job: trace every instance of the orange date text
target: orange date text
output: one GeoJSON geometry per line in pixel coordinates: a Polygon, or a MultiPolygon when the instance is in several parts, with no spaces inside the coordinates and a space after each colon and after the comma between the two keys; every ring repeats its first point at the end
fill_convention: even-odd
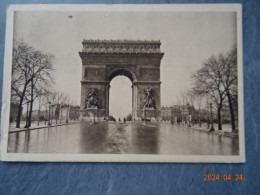
{"type": "Polygon", "coordinates": [[[229,181],[233,180],[238,181],[242,181],[244,179],[242,175],[243,174],[237,174],[233,175],[229,174],[225,174],[220,176],[219,174],[204,174],[204,181],[218,181],[220,180],[229,181]]]}

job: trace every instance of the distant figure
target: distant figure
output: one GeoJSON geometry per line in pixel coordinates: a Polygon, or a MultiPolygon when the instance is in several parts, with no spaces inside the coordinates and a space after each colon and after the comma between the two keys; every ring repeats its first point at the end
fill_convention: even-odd
{"type": "Polygon", "coordinates": [[[180,125],[181,121],[178,117],[177,120],[178,125],[180,125]]]}
{"type": "Polygon", "coordinates": [[[121,122],[121,121],[120,117],[118,121],[121,122]]]}
{"type": "Polygon", "coordinates": [[[124,116],[123,120],[125,124],[126,122],[126,118],[124,116]]]}

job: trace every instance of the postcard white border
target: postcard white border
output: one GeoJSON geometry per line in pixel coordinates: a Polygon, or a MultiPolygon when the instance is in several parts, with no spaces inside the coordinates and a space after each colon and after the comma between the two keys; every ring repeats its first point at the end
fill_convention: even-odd
{"type": "Polygon", "coordinates": [[[197,163],[245,163],[245,144],[244,121],[243,74],[242,41],[242,8],[241,4],[160,4],[119,5],[114,4],[106,5],[95,5],[91,4],[77,5],[74,4],[70,5],[59,4],[45,5],[40,4],[36,5],[30,4],[32,5],[9,5],[7,9],[6,35],[5,44],[4,72],[3,83],[1,131],[1,137],[0,158],[4,161],[24,161],[47,162],[174,162],[197,163]],[[143,12],[148,11],[191,12],[199,12],[203,11],[212,12],[237,12],[237,41],[238,63],[238,86],[239,92],[238,96],[239,120],[239,155],[230,156],[224,155],[164,155],[124,154],[59,154],[55,153],[51,154],[37,153],[7,153],[8,135],[9,121],[11,85],[12,50],[13,40],[13,33],[14,11],[53,11],[123,11],[141,11],[143,12]]]}

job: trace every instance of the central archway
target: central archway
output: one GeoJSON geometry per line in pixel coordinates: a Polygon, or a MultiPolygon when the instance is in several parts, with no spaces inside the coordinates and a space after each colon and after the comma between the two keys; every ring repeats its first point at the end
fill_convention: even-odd
{"type": "Polygon", "coordinates": [[[123,75],[118,75],[113,78],[110,82],[109,95],[109,116],[113,116],[117,121],[120,117],[121,120],[125,119],[123,118],[127,119],[127,117],[130,113],[132,116],[133,101],[132,84],[131,80],[127,77],[123,75]]]}
{"type": "MultiPolygon", "coordinates": [[[[108,111],[110,115],[110,113],[111,93],[111,84],[112,80],[119,76],[123,76],[127,78],[131,81],[131,98],[130,102],[131,106],[131,110],[130,112],[133,117],[133,111],[134,103],[133,105],[134,100],[133,99],[134,95],[133,88],[133,82],[136,81],[136,75],[132,72],[126,68],[118,67],[120,68],[116,68],[108,73],[108,78],[107,78],[109,82],[108,100],[108,111]]],[[[117,99],[118,97],[117,101],[122,104],[123,103],[125,102],[127,105],[127,103],[122,97],[118,96],[117,99]]],[[[120,92],[120,89],[119,89],[117,93],[120,92]]],[[[117,115],[116,118],[118,117],[117,115]]],[[[129,114],[128,112],[127,114],[129,114]]]]}

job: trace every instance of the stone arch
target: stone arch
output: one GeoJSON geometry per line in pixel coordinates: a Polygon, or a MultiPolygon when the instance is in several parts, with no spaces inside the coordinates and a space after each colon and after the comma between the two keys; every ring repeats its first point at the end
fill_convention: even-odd
{"type": "Polygon", "coordinates": [[[121,75],[124,76],[128,77],[131,81],[132,83],[136,81],[137,81],[136,74],[127,68],[123,67],[125,68],[118,67],[120,68],[116,68],[110,71],[107,75],[107,81],[111,82],[111,80],[117,76],[121,75]]]}
{"type": "Polygon", "coordinates": [[[109,114],[109,89],[110,81],[115,77],[119,75],[123,75],[129,78],[132,83],[132,111],[134,120],[139,120],[144,117],[144,113],[151,118],[157,118],[161,106],[160,89],[161,82],[160,79],[160,66],[161,60],[164,54],[160,50],[161,41],[153,40],[149,41],[145,40],[83,40],[82,44],[83,48],[79,55],[82,61],[81,99],[81,109],[84,117],[88,118],[88,112],[91,112],[91,109],[85,109],[85,101],[87,98],[87,91],[95,89],[99,102],[99,106],[97,111],[100,118],[108,118],[109,114]],[[145,92],[148,89],[152,89],[153,93],[153,107],[150,103],[151,98],[150,95],[145,96],[145,92]],[[149,104],[144,104],[144,102],[148,102],[149,104]]]}

